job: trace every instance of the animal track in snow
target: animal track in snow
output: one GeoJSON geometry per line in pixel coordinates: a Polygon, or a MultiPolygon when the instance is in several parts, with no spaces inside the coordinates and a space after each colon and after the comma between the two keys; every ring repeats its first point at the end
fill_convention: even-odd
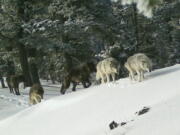
{"type": "Polygon", "coordinates": [[[12,98],[12,96],[0,95],[0,99],[2,99],[12,103],[16,105],[21,106],[28,107],[29,106],[28,101],[28,100],[27,96],[21,96],[21,98],[18,97],[20,96],[14,96],[14,94],[12,98]]]}

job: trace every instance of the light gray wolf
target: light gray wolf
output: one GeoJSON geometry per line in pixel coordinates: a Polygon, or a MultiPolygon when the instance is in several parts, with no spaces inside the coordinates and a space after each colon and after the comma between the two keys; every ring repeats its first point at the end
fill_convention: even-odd
{"type": "Polygon", "coordinates": [[[96,76],[96,80],[101,80],[101,83],[110,82],[110,77],[112,77],[112,80],[115,81],[116,74],[118,74],[119,68],[119,64],[117,60],[111,57],[109,58],[107,58],[99,62],[96,67],[97,71],[96,76]]]}
{"type": "Polygon", "coordinates": [[[142,53],[136,53],[138,54],[134,54],[134,55],[129,57],[127,60],[128,61],[124,64],[125,68],[129,71],[129,76],[131,80],[137,80],[135,79],[135,75],[136,73],[138,77],[137,81],[139,81],[139,82],[144,80],[144,72],[150,72],[152,69],[152,64],[151,60],[144,54],[142,53]]]}

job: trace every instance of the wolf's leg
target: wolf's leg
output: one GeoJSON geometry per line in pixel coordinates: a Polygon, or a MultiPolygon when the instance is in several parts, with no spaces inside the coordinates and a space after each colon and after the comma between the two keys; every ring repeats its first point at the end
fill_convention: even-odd
{"type": "Polygon", "coordinates": [[[20,95],[19,88],[19,84],[18,81],[15,85],[15,89],[16,95],[20,95]]]}
{"type": "Polygon", "coordinates": [[[143,74],[141,70],[140,73],[140,81],[143,81],[143,74]]]}
{"type": "Polygon", "coordinates": [[[76,89],[77,83],[75,82],[73,82],[73,86],[72,91],[76,91],[76,89]]]}
{"type": "Polygon", "coordinates": [[[13,86],[12,88],[12,93],[15,94],[16,94],[15,88],[13,86]]]}
{"type": "Polygon", "coordinates": [[[141,71],[142,82],[144,79],[144,73],[145,72],[141,71]]]}
{"type": "Polygon", "coordinates": [[[31,105],[33,105],[37,104],[35,98],[33,97],[30,102],[31,105]]]}
{"type": "Polygon", "coordinates": [[[13,93],[13,88],[10,86],[9,85],[10,93],[13,93]]]}
{"type": "Polygon", "coordinates": [[[91,85],[90,79],[89,81],[90,76],[88,76],[85,81],[89,84],[86,85],[86,87],[90,87],[91,85]]]}
{"type": "Polygon", "coordinates": [[[34,98],[32,104],[35,105],[36,104],[36,100],[35,102],[34,98]]]}
{"type": "Polygon", "coordinates": [[[15,90],[16,95],[20,95],[19,89],[16,87],[15,90]]]}
{"type": "Polygon", "coordinates": [[[101,83],[105,83],[104,79],[104,75],[101,73],[100,72],[101,82],[101,83]]]}
{"type": "Polygon", "coordinates": [[[87,88],[86,83],[87,82],[82,82],[83,87],[86,88],[87,88]]]}
{"type": "Polygon", "coordinates": [[[141,80],[141,74],[139,70],[135,71],[137,72],[138,79],[137,80],[139,83],[141,80]]]}
{"type": "Polygon", "coordinates": [[[129,73],[130,80],[134,81],[135,80],[134,75],[134,74],[131,70],[129,73]]]}
{"type": "Polygon", "coordinates": [[[29,104],[32,105],[36,104],[35,100],[33,99],[35,99],[34,96],[35,95],[30,95],[29,100],[29,104]]]}
{"type": "Polygon", "coordinates": [[[20,95],[19,86],[17,88],[17,94],[20,95]]]}
{"type": "Polygon", "coordinates": [[[116,78],[115,73],[113,73],[111,74],[113,81],[114,83],[115,81],[115,76],[116,78]]]}
{"type": "Polygon", "coordinates": [[[82,82],[84,88],[88,88],[91,84],[92,83],[88,82],[87,81],[88,85],[86,85],[86,82],[82,82]]]}
{"type": "Polygon", "coordinates": [[[109,74],[106,74],[107,82],[110,82],[109,74]]]}
{"type": "Polygon", "coordinates": [[[38,95],[37,94],[34,98],[35,104],[42,102],[41,101],[41,97],[38,95]]]}
{"type": "Polygon", "coordinates": [[[91,86],[91,81],[90,83],[89,79],[85,79],[87,80],[82,82],[84,88],[87,88],[91,86]],[[87,85],[85,84],[88,83],[87,85]]]}
{"type": "Polygon", "coordinates": [[[64,84],[62,84],[60,91],[61,94],[65,94],[66,90],[64,84]]]}
{"type": "Polygon", "coordinates": [[[87,87],[90,87],[91,86],[91,82],[89,80],[87,87]]]}

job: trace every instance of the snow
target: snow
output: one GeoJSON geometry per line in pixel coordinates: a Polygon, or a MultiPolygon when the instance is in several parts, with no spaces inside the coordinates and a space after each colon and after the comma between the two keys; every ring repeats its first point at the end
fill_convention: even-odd
{"type": "MultiPolygon", "coordinates": [[[[146,17],[151,18],[152,16],[153,8],[157,7],[158,4],[162,3],[163,0],[155,0],[157,1],[151,0],[121,0],[121,3],[124,5],[129,4],[136,3],[137,6],[136,6],[139,12],[146,16],[146,17]]],[[[111,0],[112,2],[116,2],[120,0],[111,0]]]]}
{"type": "Polygon", "coordinates": [[[0,134],[5,135],[40,135],[38,134],[47,135],[87,135],[180,135],[180,129],[178,126],[180,123],[180,116],[179,118],[180,110],[179,106],[180,100],[180,85],[179,81],[180,71],[180,65],[175,65],[175,66],[159,69],[145,75],[146,79],[142,82],[131,82],[128,78],[124,78],[112,83],[96,85],[86,89],[79,89],[75,92],[68,91],[66,95],[60,95],[59,90],[59,84],[57,86],[43,82],[45,90],[45,98],[43,102],[34,106],[28,106],[28,89],[21,91],[22,95],[18,96],[11,95],[7,89],[0,89],[0,134]],[[127,122],[127,124],[123,126],[119,126],[112,130],[109,129],[109,125],[113,120],[119,123],[123,122],[127,122]],[[136,113],[144,107],[149,107],[150,109],[147,113],[140,115],[136,113]]]}

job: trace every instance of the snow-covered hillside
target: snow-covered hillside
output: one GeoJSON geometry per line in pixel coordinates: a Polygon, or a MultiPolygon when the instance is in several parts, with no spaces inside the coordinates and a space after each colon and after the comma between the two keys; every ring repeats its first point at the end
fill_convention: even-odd
{"type": "MultiPolygon", "coordinates": [[[[28,107],[29,107],[28,98],[29,100],[29,87],[24,90],[23,87],[25,86],[22,84],[20,84],[20,90],[21,94],[20,96],[16,96],[12,94],[9,93],[9,89],[8,88],[2,89],[0,89],[0,120],[4,119],[28,107]]],[[[40,82],[42,83],[45,90],[45,100],[49,99],[58,95],[59,95],[59,90],[60,85],[55,85],[49,82],[44,81],[40,82]]],[[[7,87],[7,84],[6,85],[7,87]]]]}
{"type": "MultiPolygon", "coordinates": [[[[180,129],[178,125],[180,124],[180,106],[179,108],[180,100],[180,65],[176,65],[174,66],[154,71],[145,75],[147,79],[142,82],[130,82],[128,78],[118,80],[116,83],[112,83],[95,86],[93,86],[87,89],[82,89],[75,92],[69,93],[59,97],[56,90],[54,93],[57,97],[50,96],[54,92],[46,93],[45,98],[45,101],[37,105],[30,107],[25,107],[18,113],[5,119],[0,121],[0,134],[5,135],[81,135],[180,135],[180,129]],[[113,120],[121,124],[116,128],[110,131],[109,125],[113,120]],[[151,108],[148,112],[139,116],[137,112],[145,107],[151,108]],[[125,125],[121,126],[122,121],[126,123],[125,125]],[[46,98],[48,96],[52,98],[46,98]]],[[[4,102],[5,98],[0,98],[0,102],[4,102]]],[[[24,102],[29,98],[25,98],[22,103],[24,106],[24,102]]]]}

